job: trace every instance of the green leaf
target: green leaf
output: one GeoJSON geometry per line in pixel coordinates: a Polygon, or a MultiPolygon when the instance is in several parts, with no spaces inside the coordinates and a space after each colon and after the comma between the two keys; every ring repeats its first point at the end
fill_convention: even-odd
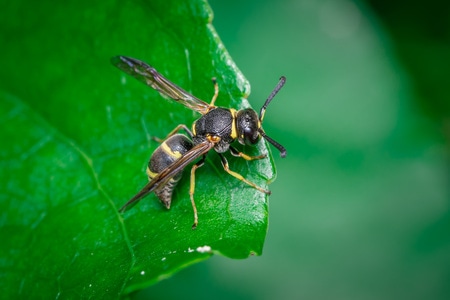
{"type": "MultiPolygon", "coordinates": [[[[217,77],[220,89],[217,105],[238,108],[250,106],[244,98],[249,94],[249,84],[232,61],[211,25],[212,13],[205,1],[162,1],[126,2],[119,5],[112,1],[93,3],[89,1],[51,2],[20,1],[9,4],[0,13],[2,50],[0,80],[1,150],[0,154],[1,180],[5,185],[0,194],[0,237],[4,244],[0,251],[0,277],[6,289],[3,294],[6,298],[28,295],[38,290],[41,297],[117,297],[156,282],[186,266],[219,253],[232,258],[244,258],[252,254],[261,254],[267,227],[267,197],[224,172],[216,155],[208,155],[207,164],[197,171],[195,197],[199,215],[199,227],[191,231],[193,215],[188,193],[189,181],[188,171],[175,191],[171,209],[167,211],[152,194],[122,216],[116,211],[146,183],[145,169],[149,156],[158,145],[151,137],[164,137],[178,124],[184,123],[190,126],[199,115],[180,105],[163,100],[159,94],[110,65],[110,57],[119,54],[135,57],[150,63],[169,79],[208,102],[213,94],[212,77],[217,77]]],[[[248,162],[230,157],[230,168],[263,187],[276,176],[272,159],[248,162]]],[[[250,155],[269,152],[263,142],[254,149],[240,148],[250,155]]]]}

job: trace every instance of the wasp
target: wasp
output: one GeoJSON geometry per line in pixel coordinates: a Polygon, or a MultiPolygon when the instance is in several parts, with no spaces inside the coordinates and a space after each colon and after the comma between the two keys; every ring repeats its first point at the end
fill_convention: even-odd
{"type": "Polygon", "coordinates": [[[285,83],[286,79],[283,75],[261,108],[258,116],[256,112],[250,108],[239,110],[215,106],[215,102],[218,96],[219,90],[217,82],[213,78],[214,94],[209,104],[197,98],[164,77],[151,66],[140,60],[124,56],[116,56],[111,59],[112,64],[121,70],[168,97],[201,114],[200,118],[193,123],[191,131],[186,125],[181,124],[171,131],[166,138],[152,154],[146,172],[150,181],[118,211],[123,212],[153,191],[166,208],[170,208],[172,193],[184,170],[189,164],[199,159],[191,168],[190,186],[189,193],[194,215],[193,230],[198,226],[198,214],[194,199],[195,181],[195,171],[204,164],[208,152],[213,149],[218,153],[224,170],[229,174],[250,186],[266,194],[271,192],[248,180],[238,173],[231,170],[227,160],[223,153],[228,151],[234,156],[248,160],[263,159],[266,155],[251,156],[237,150],[232,144],[235,140],[244,145],[255,145],[262,137],[279,150],[282,158],[286,157],[286,149],[280,144],[268,136],[262,128],[262,124],[267,106],[285,83]],[[188,135],[177,133],[183,129],[188,135]]]}

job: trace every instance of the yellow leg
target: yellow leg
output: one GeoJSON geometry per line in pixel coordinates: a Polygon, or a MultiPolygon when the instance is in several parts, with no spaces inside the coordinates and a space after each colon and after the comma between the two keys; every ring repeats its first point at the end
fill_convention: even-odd
{"type": "Polygon", "coordinates": [[[197,210],[194,199],[195,185],[195,171],[204,164],[205,159],[205,155],[198,163],[194,164],[192,168],[191,167],[190,187],[189,193],[192,206],[194,215],[194,222],[192,226],[192,229],[196,229],[196,228],[198,224],[198,215],[197,210]]]}
{"type": "Polygon", "coordinates": [[[189,128],[184,124],[181,124],[176,127],[163,139],[161,139],[157,137],[152,137],[152,139],[160,143],[161,143],[166,140],[170,137],[172,136],[182,129],[186,131],[191,138],[193,137],[193,135],[189,128]]]}
{"type": "Polygon", "coordinates": [[[266,194],[270,195],[271,193],[271,191],[264,189],[260,187],[254,183],[246,179],[241,175],[240,174],[229,169],[229,167],[228,163],[226,159],[223,155],[219,153],[219,155],[221,158],[223,167],[226,172],[239,180],[244,182],[254,188],[266,194]]]}
{"type": "Polygon", "coordinates": [[[216,78],[212,78],[212,81],[214,85],[214,94],[209,105],[210,106],[209,110],[210,109],[215,107],[214,104],[218,96],[219,92],[219,88],[217,83],[216,78]]]}
{"type": "Polygon", "coordinates": [[[233,156],[240,157],[248,161],[252,160],[256,160],[265,158],[268,156],[264,154],[256,156],[251,156],[239,151],[233,147],[230,147],[230,151],[233,156]]]}

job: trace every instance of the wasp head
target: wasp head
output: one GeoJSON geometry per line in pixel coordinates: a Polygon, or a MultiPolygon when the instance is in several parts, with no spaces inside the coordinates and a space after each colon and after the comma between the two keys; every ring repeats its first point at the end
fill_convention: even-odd
{"type": "Polygon", "coordinates": [[[238,111],[237,116],[236,123],[238,136],[238,140],[241,144],[246,145],[250,145],[250,146],[255,144],[260,140],[261,136],[258,130],[259,130],[260,126],[261,128],[259,119],[256,113],[253,109],[248,108],[238,111]]]}
{"type": "Polygon", "coordinates": [[[237,113],[237,117],[236,124],[238,136],[238,140],[241,144],[250,145],[254,145],[263,137],[276,148],[280,151],[280,155],[284,158],[286,155],[286,149],[280,144],[268,136],[267,135],[262,128],[262,124],[267,106],[285,83],[286,79],[283,75],[279,82],[267,99],[262,107],[260,111],[259,117],[253,109],[247,109],[241,110],[237,113]]]}

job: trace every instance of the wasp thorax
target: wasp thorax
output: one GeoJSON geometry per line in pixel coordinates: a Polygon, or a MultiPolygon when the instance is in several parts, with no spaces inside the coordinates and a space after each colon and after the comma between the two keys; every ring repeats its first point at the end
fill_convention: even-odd
{"type": "Polygon", "coordinates": [[[259,140],[261,136],[258,130],[260,126],[259,119],[255,111],[249,108],[249,109],[240,110],[237,114],[236,124],[238,136],[238,141],[242,144],[248,145],[252,145],[256,144],[259,140]]]}

